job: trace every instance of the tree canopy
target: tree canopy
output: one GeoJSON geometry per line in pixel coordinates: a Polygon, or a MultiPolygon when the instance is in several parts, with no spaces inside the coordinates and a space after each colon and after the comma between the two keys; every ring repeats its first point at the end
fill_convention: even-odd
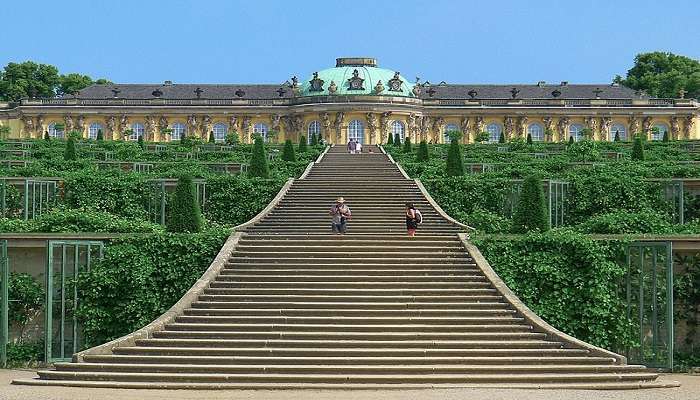
{"type": "Polygon", "coordinates": [[[678,98],[681,90],[685,91],[685,98],[700,98],[700,61],[684,56],[663,52],[639,53],[635,58],[634,65],[627,73],[626,79],[617,75],[613,81],[636,90],[643,90],[648,94],[655,97],[670,98],[678,98]]]}
{"type": "Polygon", "coordinates": [[[95,81],[89,76],[76,73],[72,73],[65,75],[60,75],[58,70],[55,66],[27,61],[20,63],[8,63],[0,73],[0,100],[11,101],[17,101],[22,98],[41,97],[53,97],[57,95],[72,94],[94,83],[111,83],[105,79],[99,79],[95,81]]]}

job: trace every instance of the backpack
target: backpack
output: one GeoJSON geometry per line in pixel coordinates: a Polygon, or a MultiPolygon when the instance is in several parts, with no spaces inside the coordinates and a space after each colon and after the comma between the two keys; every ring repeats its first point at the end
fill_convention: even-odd
{"type": "Polygon", "coordinates": [[[421,223],[423,222],[423,218],[421,213],[418,209],[414,209],[416,223],[420,224],[421,223]]]}

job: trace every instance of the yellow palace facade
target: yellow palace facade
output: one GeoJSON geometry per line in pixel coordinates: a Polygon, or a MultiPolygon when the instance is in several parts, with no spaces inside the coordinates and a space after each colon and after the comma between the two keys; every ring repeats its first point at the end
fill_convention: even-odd
{"type": "Polygon", "coordinates": [[[92,85],[72,95],[59,98],[24,99],[17,103],[0,103],[0,125],[10,126],[9,138],[63,137],[69,131],[78,131],[86,138],[96,138],[101,131],[105,139],[135,140],[142,134],[147,141],[177,140],[186,135],[206,139],[212,134],[217,141],[224,141],[228,134],[236,133],[242,142],[250,142],[257,133],[269,140],[299,139],[299,135],[316,135],[331,143],[345,143],[351,138],[367,144],[384,143],[390,134],[435,143],[447,142],[446,132],[456,130],[463,132],[462,140],[467,144],[478,138],[494,142],[504,135],[506,139],[530,135],[534,141],[563,141],[580,139],[583,132],[591,132],[595,140],[612,140],[616,134],[624,141],[636,133],[645,133],[650,140],[660,140],[666,131],[671,139],[700,139],[700,103],[693,99],[685,99],[683,91],[674,99],[652,98],[634,90],[613,84],[571,84],[567,82],[506,85],[462,84],[410,81],[398,71],[378,67],[375,58],[337,58],[335,67],[313,72],[305,81],[293,77],[282,84],[175,84],[169,81],[159,84],[116,84],[92,85]]]}

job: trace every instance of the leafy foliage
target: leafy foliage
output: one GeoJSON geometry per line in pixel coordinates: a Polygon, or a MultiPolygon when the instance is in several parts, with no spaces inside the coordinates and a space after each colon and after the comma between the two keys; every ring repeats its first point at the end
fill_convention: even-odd
{"type": "Polygon", "coordinates": [[[22,273],[10,272],[9,281],[9,298],[13,301],[9,302],[8,312],[9,310],[8,322],[18,327],[20,341],[22,340],[28,323],[38,317],[43,308],[44,294],[44,290],[41,284],[33,277],[26,273],[22,273]]]}
{"type": "Polygon", "coordinates": [[[168,231],[176,233],[196,233],[201,231],[203,223],[200,208],[196,196],[196,192],[192,177],[189,175],[185,175],[179,178],[172,200],[169,217],[166,221],[168,231]]]}
{"type": "Polygon", "coordinates": [[[516,233],[524,233],[534,231],[538,231],[543,232],[549,229],[549,223],[541,180],[532,174],[523,181],[522,191],[519,198],[515,215],[513,219],[513,231],[516,233]]]}
{"type": "Polygon", "coordinates": [[[665,52],[639,53],[635,58],[633,67],[627,72],[626,79],[619,76],[614,77],[616,82],[636,90],[644,90],[649,96],[667,98],[677,98],[681,89],[687,91],[687,97],[700,98],[700,61],[688,57],[665,52]]]}

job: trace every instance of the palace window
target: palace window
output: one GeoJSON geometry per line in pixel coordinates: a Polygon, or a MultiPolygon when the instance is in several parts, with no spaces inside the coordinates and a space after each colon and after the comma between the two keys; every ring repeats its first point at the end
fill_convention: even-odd
{"type": "Polygon", "coordinates": [[[348,126],[348,141],[353,139],[357,142],[364,144],[364,125],[362,121],[358,120],[351,120],[348,126]]]}
{"type": "Polygon", "coordinates": [[[653,125],[651,133],[651,140],[662,140],[665,133],[668,132],[668,126],[665,124],[658,123],[653,125]]]}
{"type": "Polygon", "coordinates": [[[396,135],[398,134],[401,142],[404,142],[405,138],[405,127],[403,123],[403,122],[396,120],[392,122],[391,127],[392,140],[396,140],[396,135]]]}
{"type": "Polygon", "coordinates": [[[616,132],[618,136],[621,141],[627,140],[627,134],[625,126],[621,124],[613,124],[610,129],[610,141],[614,141],[616,134],[616,132]]]}
{"type": "Polygon", "coordinates": [[[132,133],[129,135],[128,140],[134,141],[138,140],[139,136],[143,136],[145,132],[145,129],[143,124],[139,123],[134,123],[131,125],[132,133]]]}
{"type": "Polygon", "coordinates": [[[88,138],[94,140],[96,140],[100,130],[101,131],[104,132],[104,129],[102,124],[94,122],[89,125],[88,134],[88,138]]]}
{"type": "Polygon", "coordinates": [[[544,131],[543,126],[537,123],[533,123],[528,126],[528,134],[530,135],[533,142],[538,141],[543,141],[544,139],[544,131]]]}
{"type": "Polygon", "coordinates": [[[180,140],[185,136],[186,128],[185,124],[181,123],[175,123],[172,125],[171,140],[180,140]]]}
{"type": "Polygon", "coordinates": [[[460,130],[458,126],[454,123],[450,123],[445,126],[444,133],[444,142],[447,143],[451,143],[451,139],[449,135],[449,133],[454,131],[458,131],[460,130]]]}
{"type": "Polygon", "coordinates": [[[224,123],[217,123],[213,125],[213,132],[214,140],[217,142],[221,142],[225,141],[227,132],[227,125],[224,123]]]}
{"type": "Polygon", "coordinates": [[[313,136],[315,135],[318,141],[319,137],[320,139],[321,131],[321,125],[319,121],[315,120],[311,122],[310,122],[307,129],[307,143],[310,144],[313,136]]]}
{"type": "Polygon", "coordinates": [[[574,141],[577,141],[581,140],[582,136],[582,132],[584,128],[583,125],[579,124],[571,124],[569,127],[569,137],[573,137],[574,141]]]}
{"type": "Polygon", "coordinates": [[[54,138],[63,138],[64,136],[64,128],[62,124],[55,123],[51,123],[48,127],[48,131],[49,137],[54,138]]]}
{"type": "Polygon", "coordinates": [[[259,135],[264,139],[262,140],[266,142],[268,139],[268,132],[269,130],[267,125],[263,123],[255,123],[253,127],[253,136],[259,135]]]}
{"type": "Polygon", "coordinates": [[[501,125],[496,123],[489,123],[486,128],[486,132],[488,132],[489,136],[489,143],[495,143],[499,142],[499,141],[502,131],[501,125]]]}

